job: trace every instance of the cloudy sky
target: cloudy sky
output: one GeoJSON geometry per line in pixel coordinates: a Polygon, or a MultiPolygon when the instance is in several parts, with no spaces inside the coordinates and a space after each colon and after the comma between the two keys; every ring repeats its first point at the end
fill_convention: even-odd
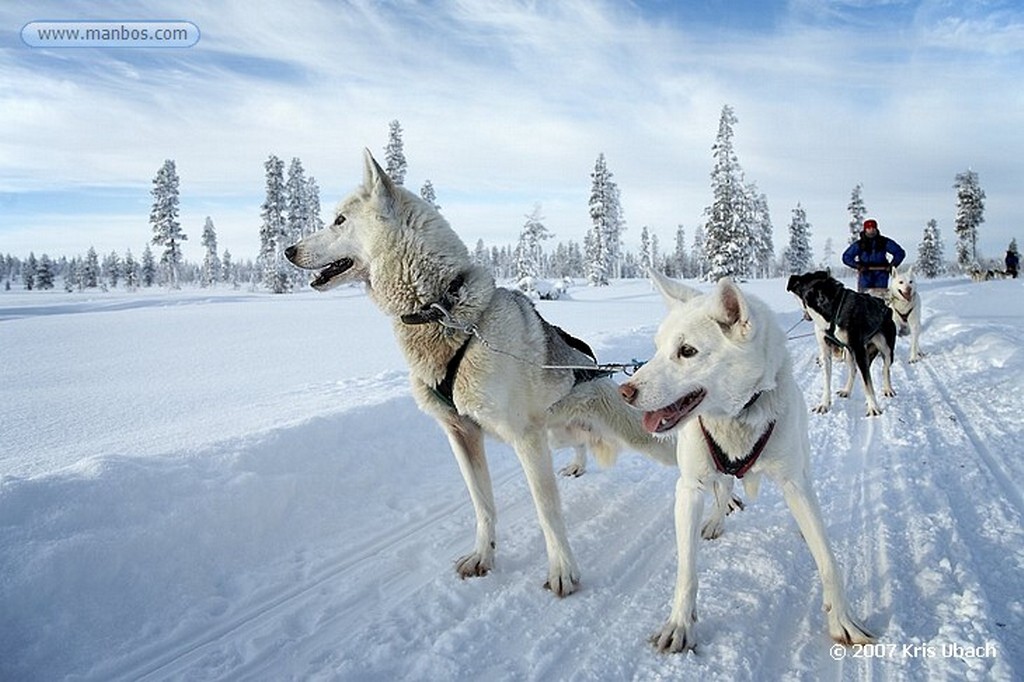
{"type": "Polygon", "coordinates": [[[845,242],[851,191],[860,182],[869,213],[914,256],[927,220],[937,219],[948,257],[953,257],[954,176],[969,168],[978,173],[987,198],[980,243],[982,254],[1000,257],[1012,237],[1024,238],[1024,13],[1017,0],[805,0],[495,1],[369,2],[31,2],[0,3],[0,253],[74,256],[88,250],[140,253],[149,238],[150,182],[165,159],[175,159],[181,180],[181,221],[190,238],[185,256],[201,260],[200,232],[206,216],[213,218],[223,248],[242,258],[256,256],[267,155],[300,159],[320,184],[325,213],[361,179],[360,151],[366,146],[382,157],[390,120],[401,121],[412,190],[431,180],[445,215],[466,242],[511,243],[536,202],[558,240],[581,240],[589,224],[587,201],[594,161],[603,152],[622,192],[627,245],[634,249],[645,224],[669,247],[680,223],[691,238],[710,199],[711,150],[723,105],[730,104],[737,115],[734,144],[746,177],[768,196],[778,253],[798,201],[806,209],[818,258],[829,236],[839,250],[845,242]],[[202,31],[198,43],[188,48],[45,48],[26,45],[21,29],[34,20],[189,20],[202,31]]]}

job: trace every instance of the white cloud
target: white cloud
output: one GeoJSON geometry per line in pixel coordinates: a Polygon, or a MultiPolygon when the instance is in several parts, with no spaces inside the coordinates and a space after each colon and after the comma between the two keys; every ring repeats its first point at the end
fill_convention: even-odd
{"type": "MultiPolygon", "coordinates": [[[[1022,177],[1013,160],[1022,157],[1020,61],[1007,58],[1020,31],[1020,15],[949,17],[922,3],[915,14],[904,5],[832,3],[818,16],[797,4],[767,32],[725,30],[652,11],[650,5],[590,2],[528,3],[467,1],[442,3],[349,3],[146,5],[146,17],[171,16],[195,22],[203,33],[195,49],[171,51],[34,50],[16,45],[2,48],[7,67],[0,77],[0,129],[18,132],[0,140],[0,193],[82,187],[133,187],[146,198],[150,180],[165,158],[175,158],[198,223],[211,213],[225,245],[238,255],[254,255],[265,156],[300,157],[320,183],[325,211],[359,180],[361,148],[381,153],[390,119],[402,120],[412,188],[430,178],[449,219],[468,241],[510,242],[535,201],[542,202],[549,227],[563,239],[581,239],[587,224],[586,199],[594,158],[603,151],[621,188],[632,239],[648,224],[667,242],[680,222],[692,233],[709,198],[710,149],[723,103],[737,111],[736,147],[749,179],[768,195],[780,251],[793,206],[802,201],[819,241],[843,234],[850,190],[862,181],[868,206],[906,245],[915,247],[927,218],[935,217],[951,238],[952,177],[969,165],[978,170],[989,197],[989,250],[997,253],[1024,219],[1023,210],[1000,197],[1018,190],[1022,177]],[[875,25],[845,19],[868,12],[887,12],[875,25]]],[[[57,250],[28,244],[60,234],[62,206],[51,213],[0,219],[0,251],[57,250]],[[30,223],[38,227],[29,236],[14,229],[30,223]]],[[[5,25],[75,14],[63,4],[0,8],[5,25]]],[[[135,225],[143,216],[102,219],[111,226],[104,252],[139,243],[135,225]]],[[[116,12],[125,18],[138,11],[125,4],[116,12]]]]}

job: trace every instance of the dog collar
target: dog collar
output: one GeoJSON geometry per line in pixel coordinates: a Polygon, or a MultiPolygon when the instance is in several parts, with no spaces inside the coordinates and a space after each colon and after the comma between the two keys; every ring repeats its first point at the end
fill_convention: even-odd
{"type": "Polygon", "coordinates": [[[444,317],[444,313],[439,308],[450,314],[456,303],[459,289],[463,286],[465,279],[463,273],[459,273],[451,282],[444,293],[437,301],[429,303],[413,313],[402,314],[400,318],[404,324],[417,325],[439,321],[444,317]]]}
{"type": "Polygon", "coordinates": [[[729,458],[705,427],[702,417],[697,418],[705,441],[717,470],[724,474],[741,478],[747,473],[759,458],[772,434],[775,426],[775,421],[770,422],[766,429],[754,444],[752,450],[739,460],[733,460],[729,458]]]}

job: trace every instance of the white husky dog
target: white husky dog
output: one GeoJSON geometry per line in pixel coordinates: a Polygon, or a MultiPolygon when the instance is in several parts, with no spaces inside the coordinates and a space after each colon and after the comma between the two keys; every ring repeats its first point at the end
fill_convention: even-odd
{"type": "Polygon", "coordinates": [[[461,577],[486,575],[494,566],[496,512],[484,445],[485,430],[512,445],[524,469],[537,510],[548,553],[547,587],[559,597],[576,591],[580,573],[568,541],[551,459],[549,432],[562,442],[586,441],[600,460],[610,461],[620,446],[641,451],[666,463],[674,462],[673,446],[647,434],[638,415],[622,402],[614,381],[588,368],[596,366],[583,343],[543,320],[523,293],[496,287],[490,273],[471,261],[467,249],[445,220],[429,203],[391,181],[367,150],[363,185],[341,202],[330,225],[287,249],[286,256],[297,266],[320,271],[311,284],[322,291],[346,282],[364,282],[374,303],[392,319],[394,334],[408,363],[413,394],[420,408],[436,418],[446,433],[467,486],[476,514],[476,537],[472,551],[455,563],[461,577]],[[546,369],[542,365],[574,366],[578,369],[546,369]]]}
{"type": "Polygon", "coordinates": [[[899,335],[904,336],[909,330],[910,340],[910,351],[909,362],[914,363],[920,360],[923,355],[920,351],[919,342],[921,327],[921,299],[914,282],[913,267],[902,272],[895,268],[889,279],[887,302],[893,312],[899,335]]]}
{"type": "Polygon", "coordinates": [[[675,653],[695,646],[698,529],[703,509],[704,492],[714,487],[717,501],[709,526],[719,532],[731,496],[720,494],[722,486],[731,490],[732,477],[742,478],[748,497],[755,497],[762,473],[777,481],[817,566],[823,585],[823,601],[831,637],[842,644],[870,642],[872,637],[850,612],[837,564],[828,542],[809,472],[809,445],[806,404],[793,376],[784,334],[767,305],[744,293],[727,278],[719,282],[715,290],[707,295],[652,271],[652,279],[669,305],[669,313],[656,334],[656,355],[619,389],[627,402],[644,411],[644,426],[654,434],[678,433],[677,457],[680,474],[676,487],[675,518],[678,555],[678,572],[670,617],[653,641],[658,649],[675,653]]]}

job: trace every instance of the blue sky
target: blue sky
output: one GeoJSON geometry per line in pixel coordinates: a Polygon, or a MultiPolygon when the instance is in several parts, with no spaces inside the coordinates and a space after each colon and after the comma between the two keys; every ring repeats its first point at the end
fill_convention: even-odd
{"type": "Polygon", "coordinates": [[[201,260],[199,237],[206,215],[213,219],[223,248],[242,258],[256,254],[264,161],[272,152],[286,161],[297,155],[320,184],[325,213],[360,180],[362,147],[382,155],[390,119],[402,121],[411,189],[431,179],[443,211],[466,242],[510,243],[537,201],[555,238],[581,240],[588,225],[587,198],[594,161],[603,152],[622,192],[629,247],[647,224],[668,248],[680,223],[691,238],[710,199],[711,149],[723,104],[732,105],[738,118],[734,143],[743,170],[768,198],[779,253],[796,203],[806,208],[818,257],[828,236],[839,250],[845,240],[849,194],[861,182],[868,211],[914,255],[928,219],[937,219],[949,257],[953,255],[954,176],[971,167],[987,193],[986,223],[981,228],[982,253],[999,257],[1012,237],[1024,238],[1024,87],[1024,11],[1017,2],[920,0],[781,1],[465,2],[13,2],[0,8],[0,253],[77,255],[89,249],[140,252],[149,238],[150,183],[165,158],[175,159],[181,179],[182,223],[190,238],[185,255],[201,260]],[[203,34],[195,47],[176,49],[31,48],[19,36],[28,21],[181,19],[196,24],[203,34]]]}

